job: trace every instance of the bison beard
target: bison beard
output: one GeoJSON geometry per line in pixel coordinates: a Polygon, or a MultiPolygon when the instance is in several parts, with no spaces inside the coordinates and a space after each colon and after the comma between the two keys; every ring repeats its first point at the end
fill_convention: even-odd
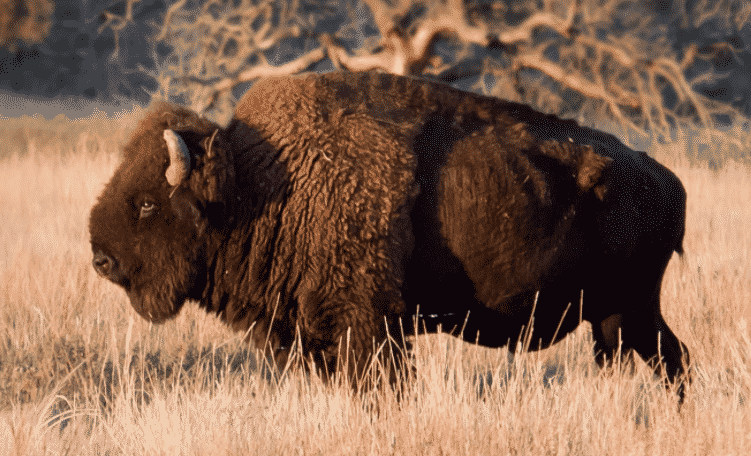
{"type": "Polygon", "coordinates": [[[632,151],[610,135],[534,111],[525,106],[465,92],[427,81],[371,72],[271,78],[256,83],[239,103],[233,121],[224,129],[179,106],[161,103],[142,120],[125,149],[125,158],[92,210],[90,229],[95,268],[102,276],[124,287],[135,309],[148,320],[161,322],[177,314],[186,299],[194,300],[237,330],[248,332],[258,347],[276,353],[282,363],[295,340],[326,371],[337,371],[345,358],[354,377],[364,374],[378,345],[387,339],[442,329],[474,343],[515,348],[531,320],[527,349],[544,348],[559,340],[585,320],[592,323],[597,362],[606,366],[618,353],[635,351],[682,391],[689,353],[662,319],[659,300],[662,276],[673,252],[681,252],[685,218],[685,191],[675,175],[643,153],[632,151]],[[413,325],[418,310],[425,318],[413,325]]]}

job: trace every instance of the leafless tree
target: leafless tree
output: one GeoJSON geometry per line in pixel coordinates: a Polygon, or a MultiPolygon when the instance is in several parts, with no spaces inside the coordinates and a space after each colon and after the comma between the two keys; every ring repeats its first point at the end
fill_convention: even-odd
{"type": "MultiPolygon", "coordinates": [[[[378,69],[397,74],[422,75],[449,82],[464,78],[479,77],[476,89],[504,98],[528,103],[550,113],[613,118],[626,132],[649,132],[668,138],[673,127],[688,124],[712,127],[717,119],[734,119],[738,114],[730,104],[719,102],[697,91],[698,85],[711,82],[715,76],[711,71],[695,72],[696,65],[714,58],[718,52],[738,52],[733,42],[700,47],[695,44],[681,48],[670,42],[663,27],[650,19],[651,13],[639,3],[622,0],[530,0],[506,3],[488,0],[445,0],[432,2],[415,0],[353,0],[342,3],[332,0],[179,0],[168,8],[156,40],[169,44],[174,52],[155,70],[164,96],[180,96],[197,110],[227,112],[233,103],[233,89],[264,75],[299,73],[317,65],[354,70],[378,69]],[[335,17],[344,15],[347,19],[336,28],[335,17]],[[323,27],[327,20],[334,25],[334,29],[323,27]]],[[[714,16],[737,28],[745,24],[751,14],[751,9],[739,0],[700,1],[693,7],[700,13],[688,15],[683,0],[676,0],[683,18],[691,17],[697,22],[714,16]],[[729,8],[738,13],[730,17],[725,13],[729,8]],[[723,3],[727,8],[712,8],[723,3]]]]}

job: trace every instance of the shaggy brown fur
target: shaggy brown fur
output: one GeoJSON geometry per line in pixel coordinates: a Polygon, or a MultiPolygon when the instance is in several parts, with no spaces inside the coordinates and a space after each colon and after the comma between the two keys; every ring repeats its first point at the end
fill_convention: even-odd
{"type": "Polygon", "coordinates": [[[686,194],[676,176],[645,154],[632,151],[611,136],[514,104],[421,80],[369,72],[271,78],[258,82],[238,104],[234,120],[223,129],[176,105],[160,104],[142,121],[125,150],[125,159],[91,212],[90,227],[95,269],[124,288],[137,312],[157,323],[175,315],[189,298],[241,331],[250,329],[256,344],[278,350],[282,362],[298,331],[303,349],[329,370],[341,359],[339,342],[347,342],[357,373],[363,370],[375,345],[385,340],[387,329],[397,336],[400,319],[408,335],[417,332],[409,319],[420,309],[425,330],[464,328],[463,338],[492,346],[516,345],[535,308],[533,331],[527,349],[546,347],[574,329],[582,319],[592,322],[599,363],[616,354],[619,330],[625,346],[656,365],[659,342],[668,377],[672,380],[682,374],[689,353],[663,321],[658,300],[662,275],[673,251],[682,252],[686,194]],[[170,128],[183,138],[192,154],[188,180],[172,188],[164,176],[170,160],[162,134],[170,128]],[[585,300],[580,314],[579,297],[583,288],[585,300]]]}

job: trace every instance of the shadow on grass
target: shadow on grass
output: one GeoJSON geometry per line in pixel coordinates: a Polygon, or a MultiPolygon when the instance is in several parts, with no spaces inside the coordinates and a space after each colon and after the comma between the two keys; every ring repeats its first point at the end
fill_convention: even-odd
{"type": "Polygon", "coordinates": [[[116,400],[120,395],[139,406],[148,404],[152,395],[171,391],[176,388],[189,388],[211,392],[229,376],[242,381],[250,376],[259,376],[269,383],[277,377],[274,363],[258,360],[255,350],[249,347],[225,346],[190,347],[180,355],[168,354],[162,351],[142,352],[136,345],[126,360],[125,353],[119,353],[116,361],[108,351],[95,352],[80,339],[61,338],[51,347],[36,347],[31,350],[14,350],[8,342],[0,353],[0,410],[7,410],[17,406],[38,403],[51,395],[55,396],[48,421],[49,426],[59,426],[60,432],[66,428],[74,410],[84,408],[90,410],[92,415],[89,419],[93,425],[96,416],[108,416],[113,412],[116,400]]]}
{"type": "Polygon", "coordinates": [[[541,374],[534,375],[524,368],[520,369],[515,365],[512,357],[509,357],[508,363],[505,369],[496,370],[495,374],[492,370],[482,371],[478,371],[474,373],[473,380],[478,398],[482,398],[486,394],[491,391],[494,385],[498,388],[503,388],[513,381],[515,376],[521,376],[520,380],[526,385],[539,381],[540,385],[544,388],[548,388],[555,384],[560,385],[564,383],[565,379],[565,368],[563,364],[548,361],[543,364],[541,374]]]}

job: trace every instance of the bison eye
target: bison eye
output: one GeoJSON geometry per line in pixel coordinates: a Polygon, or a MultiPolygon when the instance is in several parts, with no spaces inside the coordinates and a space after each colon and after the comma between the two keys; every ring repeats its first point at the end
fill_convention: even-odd
{"type": "Polygon", "coordinates": [[[144,198],[140,204],[140,209],[139,218],[143,219],[151,216],[156,213],[158,208],[156,203],[153,199],[149,198],[144,198]]]}

